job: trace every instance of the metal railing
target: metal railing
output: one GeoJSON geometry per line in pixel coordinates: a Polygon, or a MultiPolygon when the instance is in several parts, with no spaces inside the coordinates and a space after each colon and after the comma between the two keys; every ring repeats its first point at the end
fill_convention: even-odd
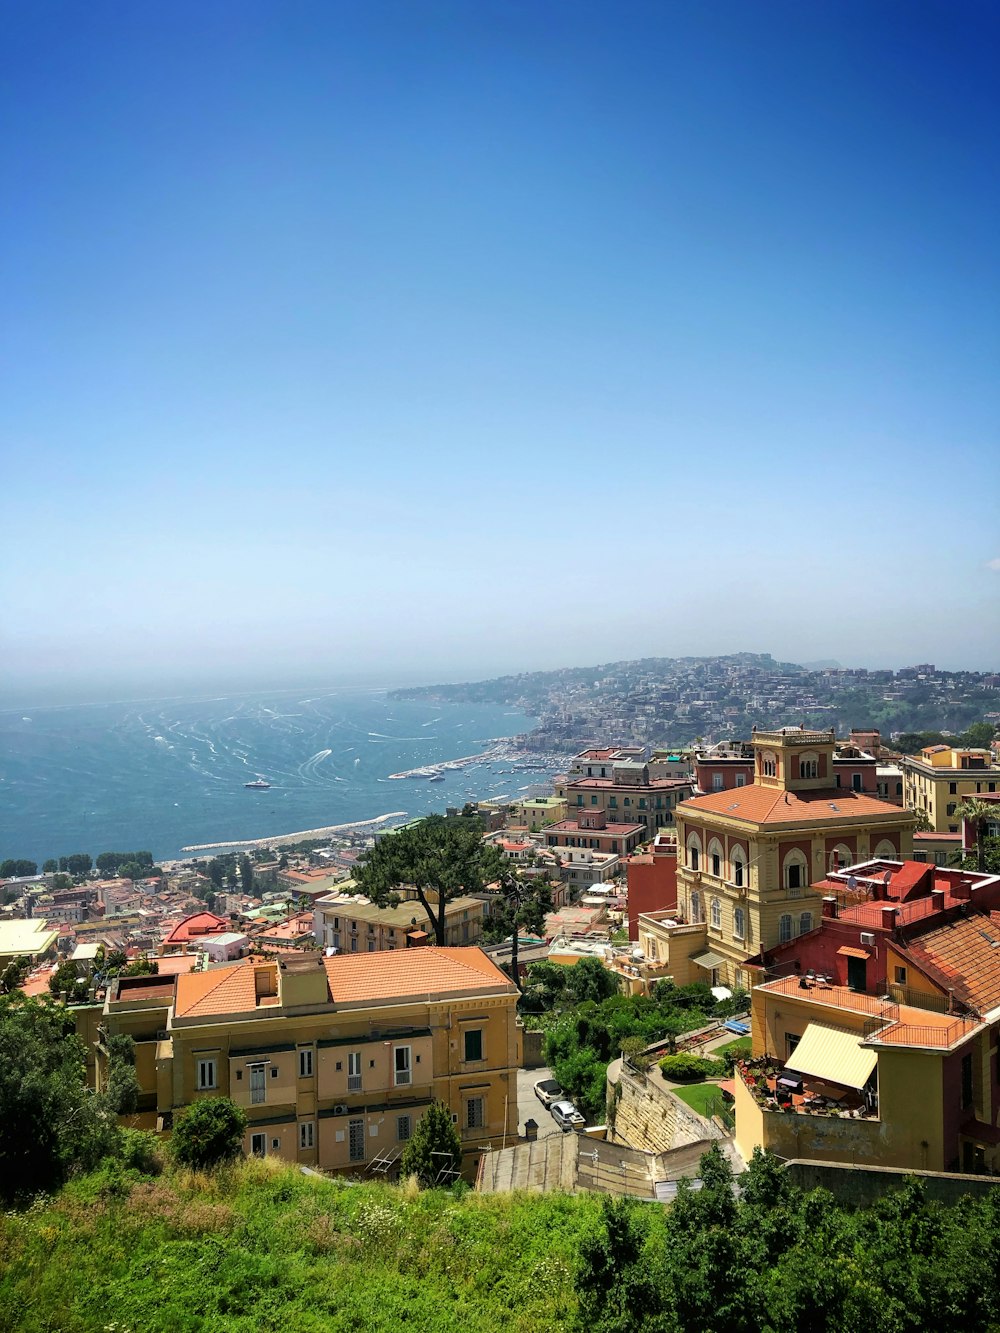
{"type": "Polygon", "coordinates": [[[864,1041],[873,1040],[885,1045],[915,1046],[947,1049],[969,1030],[966,1020],[957,1019],[945,1026],[935,1025],[925,1025],[902,1022],[884,1023],[871,1019],[864,1024],[864,1041]]]}

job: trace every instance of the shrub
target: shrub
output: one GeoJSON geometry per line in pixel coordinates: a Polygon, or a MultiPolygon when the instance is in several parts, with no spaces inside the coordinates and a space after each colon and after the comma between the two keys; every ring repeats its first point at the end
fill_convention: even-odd
{"type": "Polygon", "coordinates": [[[725,1064],[721,1061],[702,1057],[689,1053],[679,1053],[664,1057],[659,1064],[660,1069],[666,1078],[676,1081],[694,1081],[725,1073],[725,1064]]]}
{"type": "Polygon", "coordinates": [[[410,1139],[406,1144],[400,1162],[401,1176],[416,1176],[421,1184],[427,1186],[434,1185],[441,1171],[459,1170],[461,1163],[461,1142],[448,1108],[439,1102],[434,1102],[419,1120],[410,1139]]]}
{"type": "Polygon", "coordinates": [[[171,1151],[177,1163],[196,1169],[207,1169],[233,1160],[240,1155],[243,1137],[248,1123],[246,1113],[226,1097],[199,1100],[177,1120],[171,1141],[171,1151]]]}
{"type": "Polygon", "coordinates": [[[156,1136],[147,1131],[132,1129],[121,1129],[117,1156],[124,1168],[134,1170],[145,1175],[159,1175],[163,1165],[156,1136]]]}

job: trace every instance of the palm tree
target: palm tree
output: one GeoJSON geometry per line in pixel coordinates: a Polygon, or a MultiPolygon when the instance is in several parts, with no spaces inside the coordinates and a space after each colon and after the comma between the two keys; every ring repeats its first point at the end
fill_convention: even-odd
{"type": "Polygon", "coordinates": [[[987,820],[1000,817],[1000,808],[994,803],[985,801],[976,796],[968,796],[956,807],[955,816],[973,826],[976,840],[977,867],[980,873],[986,873],[986,851],[983,831],[987,820]]]}

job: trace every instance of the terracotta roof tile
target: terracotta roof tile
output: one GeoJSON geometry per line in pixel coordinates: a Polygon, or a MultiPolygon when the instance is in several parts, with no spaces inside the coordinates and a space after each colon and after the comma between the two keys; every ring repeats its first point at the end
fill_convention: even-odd
{"type": "Polygon", "coordinates": [[[256,1006],[254,963],[248,962],[225,968],[214,969],[204,973],[190,973],[176,977],[174,1012],[177,1018],[204,1017],[229,1013],[240,1013],[254,1010],[256,1006]]]}
{"type": "Polygon", "coordinates": [[[1000,1005],[1000,914],[993,913],[961,917],[910,941],[907,949],[920,967],[939,979],[944,988],[954,990],[957,999],[974,1009],[985,1012],[1000,1005]]]}
{"type": "Polygon", "coordinates": [[[514,988],[510,979],[477,947],[433,948],[391,950],[365,955],[338,955],[324,960],[331,994],[335,1004],[477,989],[489,990],[514,988]]]}
{"type": "Polygon", "coordinates": [[[908,813],[889,803],[864,794],[841,788],[813,791],[787,792],[783,789],[753,785],[708,794],[680,803],[676,812],[684,815],[702,812],[719,815],[754,824],[781,823],[823,823],[893,815],[901,821],[908,819],[908,813]]]}

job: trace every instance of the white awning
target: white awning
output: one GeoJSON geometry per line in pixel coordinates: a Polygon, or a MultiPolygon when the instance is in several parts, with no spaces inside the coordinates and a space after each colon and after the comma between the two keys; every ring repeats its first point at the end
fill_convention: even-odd
{"type": "Polygon", "coordinates": [[[862,1034],[827,1024],[811,1022],[793,1053],[786,1062],[786,1068],[830,1082],[857,1089],[863,1088],[877,1062],[877,1051],[861,1046],[862,1034]]]}

